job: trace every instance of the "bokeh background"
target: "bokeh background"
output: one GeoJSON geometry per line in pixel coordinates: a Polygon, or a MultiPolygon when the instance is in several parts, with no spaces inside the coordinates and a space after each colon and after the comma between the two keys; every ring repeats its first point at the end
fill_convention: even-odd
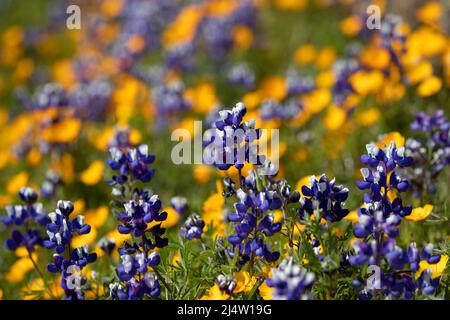
{"type": "MultiPolygon", "coordinates": [[[[400,143],[413,134],[409,126],[416,112],[442,109],[450,116],[450,66],[449,1],[255,0],[192,0],[107,0],[101,1],[1,0],[0,9],[0,207],[17,202],[18,189],[26,184],[49,194],[42,202],[51,209],[59,198],[75,201],[77,212],[84,212],[94,224],[95,234],[81,241],[95,248],[97,240],[114,229],[115,223],[109,212],[110,189],[105,182],[112,173],[104,163],[108,157],[107,147],[117,128],[128,128],[132,141],[148,144],[156,159],[154,166],[156,173],[150,185],[168,208],[173,196],[187,197],[191,212],[202,214],[221,209],[210,198],[218,192],[217,182],[227,175],[237,175],[233,170],[223,172],[205,165],[176,165],[172,163],[170,133],[177,128],[192,130],[193,120],[202,120],[206,129],[215,110],[232,107],[241,100],[248,108],[247,119],[255,118],[261,128],[280,128],[280,177],[286,178],[293,186],[311,175],[327,174],[351,189],[347,207],[353,210],[359,207],[363,193],[356,188],[355,182],[359,176],[359,156],[365,152],[365,145],[385,134],[400,143]],[[366,9],[371,3],[380,7],[383,20],[383,31],[365,29],[366,9]],[[81,30],[69,30],[66,26],[67,8],[71,3],[81,7],[81,30]]],[[[433,215],[419,226],[407,221],[402,239],[406,244],[413,237],[438,243],[448,240],[449,172],[448,168],[439,178],[437,194],[408,199],[416,206],[434,203],[433,215]]],[[[29,263],[23,262],[23,253],[0,250],[0,287],[7,298],[24,298],[23,292],[35,276],[29,263]]],[[[173,235],[185,217],[176,217],[168,233],[173,235]]],[[[7,238],[6,228],[0,226],[0,239],[7,238]]],[[[45,266],[46,257],[40,255],[39,260],[45,266]]]]}

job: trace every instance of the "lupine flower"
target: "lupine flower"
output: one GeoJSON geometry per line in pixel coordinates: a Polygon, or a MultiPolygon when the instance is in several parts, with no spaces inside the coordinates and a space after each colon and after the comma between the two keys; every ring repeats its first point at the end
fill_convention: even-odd
{"type": "Polygon", "coordinates": [[[120,282],[110,283],[110,298],[115,299],[125,299],[129,300],[140,299],[147,295],[153,298],[159,297],[160,291],[158,279],[153,273],[148,271],[149,267],[155,268],[160,264],[160,258],[158,252],[152,250],[168,245],[168,239],[163,237],[165,230],[160,224],[167,219],[167,212],[161,210],[162,204],[158,196],[145,189],[132,188],[136,179],[148,183],[155,171],[146,166],[154,161],[154,156],[147,154],[147,145],[136,148],[132,148],[125,135],[122,139],[115,140],[120,147],[111,147],[113,157],[107,161],[113,170],[119,170],[120,175],[115,175],[109,183],[113,188],[113,196],[119,197],[114,202],[117,208],[117,218],[120,223],[117,228],[120,234],[131,234],[134,240],[130,243],[126,241],[118,249],[122,262],[117,267],[117,272],[120,282]],[[127,184],[131,187],[125,190],[123,184],[127,184]]]}
{"type": "Polygon", "coordinates": [[[87,245],[71,251],[70,246],[71,241],[74,235],[88,234],[91,230],[91,226],[84,223],[84,217],[80,215],[71,220],[68,219],[74,208],[73,202],[67,201],[59,200],[55,211],[48,214],[50,222],[47,225],[47,236],[43,243],[44,246],[49,249],[54,249],[56,253],[53,256],[53,262],[48,264],[47,270],[52,273],[61,273],[61,280],[60,284],[66,295],[66,299],[84,299],[84,293],[82,288],[86,280],[79,272],[89,264],[94,262],[97,258],[97,253],[89,253],[87,245]],[[69,252],[68,259],[63,256],[65,251],[69,252]]]}
{"type": "Polygon", "coordinates": [[[200,239],[205,225],[204,221],[196,214],[191,214],[188,218],[185,223],[185,228],[182,228],[180,232],[181,235],[186,237],[187,240],[198,239],[200,239]]]}
{"type": "Polygon", "coordinates": [[[220,289],[225,291],[228,294],[232,294],[237,284],[236,280],[230,275],[219,275],[217,278],[217,283],[220,289]]]}
{"type": "Polygon", "coordinates": [[[116,247],[116,244],[114,240],[106,237],[104,237],[99,240],[98,245],[101,250],[108,255],[112,255],[111,254],[116,247]]]}
{"type": "Polygon", "coordinates": [[[359,221],[355,228],[354,232],[357,237],[364,238],[370,233],[373,233],[374,238],[377,239],[380,233],[386,233],[389,237],[394,238],[398,232],[398,226],[401,222],[401,218],[409,215],[412,211],[412,206],[403,206],[402,199],[398,195],[392,202],[389,198],[388,192],[405,192],[409,186],[409,182],[398,175],[395,169],[411,166],[413,159],[404,155],[405,151],[403,147],[397,149],[392,141],[389,147],[383,150],[373,144],[367,145],[368,155],[363,155],[361,158],[362,163],[370,166],[370,169],[366,168],[360,169],[364,179],[356,183],[361,190],[368,190],[371,192],[365,195],[365,208],[358,209],[359,217],[359,221]]]}
{"type": "Polygon", "coordinates": [[[90,225],[84,223],[84,216],[80,215],[69,221],[69,216],[73,211],[74,207],[72,202],[59,200],[57,204],[57,209],[53,212],[49,213],[48,217],[50,221],[47,225],[47,237],[42,244],[49,249],[55,249],[56,253],[61,254],[66,250],[66,246],[69,246],[73,235],[73,233],[81,235],[89,233],[91,229],[90,225]]]}
{"type": "Polygon", "coordinates": [[[349,210],[343,208],[343,206],[348,197],[349,189],[341,185],[335,185],[335,179],[330,181],[326,175],[322,175],[318,180],[313,176],[310,177],[310,182],[309,186],[302,186],[302,193],[304,197],[300,199],[300,219],[305,219],[305,212],[311,217],[317,209],[321,216],[328,221],[333,222],[342,220],[349,212],[349,210]]]}
{"type": "Polygon", "coordinates": [[[213,134],[209,139],[204,142],[209,150],[205,160],[214,165],[221,170],[226,170],[233,166],[238,169],[242,169],[246,161],[256,165],[260,165],[264,163],[265,157],[257,154],[256,150],[255,141],[259,139],[261,134],[260,129],[255,129],[255,121],[251,121],[243,122],[243,118],[247,111],[243,103],[238,103],[231,111],[225,110],[219,112],[220,118],[213,123],[213,134]]]}
{"type": "Polygon", "coordinates": [[[45,179],[41,186],[40,191],[42,197],[48,199],[55,197],[57,185],[58,186],[62,184],[62,180],[60,176],[55,171],[51,170],[49,170],[46,175],[45,179]]]}
{"type": "Polygon", "coordinates": [[[166,85],[157,87],[154,91],[153,96],[154,101],[160,115],[164,117],[170,115],[177,114],[190,108],[190,103],[185,99],[184,94],[184,85],[180,82],[176,82],[166,85]]]}
{"type": "Polygon", "coordinates": [[[128,300],[133,300],[142,299],[146,295],[155,298],[160,295],[160,288],[158,278],[151,273],[146,273],[142,279],[140,280],[133,278],[126,282],[125,286],[119,283],[111,283],[109,286],[111,299],[128,300]]]}
{"type": "Polygon", "coordinates": [[[298,115],[303,108],[302,104],[298,101],[296,99],[292,99],[288,100],[284,103],[280,103],[275,100],[270,99],[268,100],[264,100],[261,106],[261,118],[265,120],[274,119],[288,120],[293,118],[298,115]]]}
{"type": "Polygon", "coordinates": [[[171,199],[171,205],[174,210],[181,216],[182,215],[188,210],[188,206],[187,199],[184,197],[176,196],[171,199]]]}
{"type": "Polygon", "coordinates": [[[150,181],[154,174],[154,169],[148,167],[148,165],[153,163],[155,159],[154,155],[148,154],[148,145],[141,145],[136,148],[123,150],[116,147],[110,148],[111,158],[108,159],[108,164],[112,170],[117,171],[119,174],[113,176],[108,182],[110,186],[114,187],[113,192],[118,192],[119,194],[123,192],[123,185],[129,182],[129,179],[139,180],[143,182],[147,182],[150,181]]]}
{"type": "Polygon", "coordinates": [[[108,80],[104,78],[100,78],[86,83],[80,83],[73,91],[69,93],[68,100],[69,105],[75,109],[76,116],[83,119],[94,120],[102,119],[104,116],[111,98],[112,92],[112,87],[108,80]]]}
{"type": "Polygon", "coordinates": [[[121,250],[123,254],[121,257],[122,263],[117,266],[118,271],[119,279],[123,281],[127,281],[133,278],[138,272],[142,274],[146,273],[149,267],[156,267],[160,262],[160,258],[158,252],[153,252],[146,256],[145,253],[136,251],[134,255],[124,253],[125,250],[121,250]]]}
{"type": "Polygon", "coordinates": [[[303,300],[310,299],[311,295],[307,292],[313,285],[315,277],[313,273],[308,271],[294,262],[293,258],[291,257],[283,260],[277,268],[272,269],[272,277],[266,280],[268,286],[274,288],[273,298],[276,300],[303,300]]]}
{"type": "Polygon", "coordinates": [[[355,237],[362,238],[372,237],[366,241],[358,241],[353,244],[355,254],[349,257],[350,264],[357,266],[367,264],[376,266],[381,269],[376,287],[365,287],[357,281],[356,287],[360,289],[360,299],[371,299],[377,291],[393,298],[413,299],[417,288],[428,294],[434,292],[433,285],[439,282],[427,282],[425,287],[421,281],[415,282],[413,274],[417,272],[421,261],[425,260],[429,263],[436,263],[440,260],[441,256],[433,253],[433,246],[426,245],[420,255],[415,243],[411,243],[406,251],[397,245],[395,239],[399,232],[398,228],[403,217],[408,216],[412,210],[412,206],[404,206],[399,195],[392,202],[387,192],[405,192],[409,186],[409,182],[405,179],[400,178],[396,171],[412,164],[412,158],[405,156],[404,148],[397,149],[393,141],[388,148],[384,151],[374,145],[367,145],[368,154],[361,157],[363,163],[369,165],[370,169],[361,169],[364,180],[357,183],[360,189],[369,190],[370,194],[365,194],[365,207],[360,209],[358,222],[354,230],[355,237]],[[394,270],[402,270],[408,263],[412,273],[403,272],[399,273],[389,272],[383,269],[383,260],[394,270]]]}
{"type": "Polygon", "coordinates": [[[383,244],[380,251],[377,251],[376,241],[372,239],[369,243],[363,242],[358,242],[354,243],[356,255],[350,257],[350,263],[354,265],[361,265],[363,264],[376,265],[376,256],[384,256],[391,267],[395,270],[402,270],[406,268],[405,265],[409,265],[410,272],[406,271],[396,272],[388,272],[380,270],[379,278],[372,284],[373,288],[364,288],[360,281],[356,281],[354,285],[358,288],[363,288],[360,293],[360,299],[371,299],[376,292],[380,292],[385,296],[389,296],[396,299],[413,299],[417,291],[420,290],[429,295],[434,293],[439,283],[439,275],[432,276],[430,268],[420,271],[418,266],[425,262],[428,264],[427,258],[432,262],[428,265],[432,267],[440,262],[441,258],[440,255],[430,253],[429,250],[433,249],[433,245],[426,245],[420,254],[415,243],[411,243],[407,251],[396,245],[394,239],[390,239],[383,244]]]}
{"type": "Polygon", "coordinates": [[[229,83],[242,88],[249,90],[253,88],[255,84],[255,75],[252,69],[250,69],[248,65],[244,64],[237,64],[232,67],[229,71],[227,77],[229,83]]]}
{"type": "Polygon", "coordinates": [[[406,141],[406,154],[414,159],[414,164],[410,170],[405,170],[405,174],[411,179],[414,190],[416,196],[425,192],[435,193],[436,189],[435,182],[437,177],[446,166],[450,164],[450,122],[445,116],[443,110],[438,110],[431,116],[421,112],[416,115],[415,120],[411,125],[412,130],[424,134],[427,139],[415,139],[411,138],[406,141]]]}
{"type": "MultiPolygon", "coordinates": [[[[278,259],[280,254],[276,251],[271,251],[265,242],[264,237],[270,237],[281,230],[281,223],[275,223],[273,215],[270,211],[280,209],[282,205],[282,201],[276,192],[271,190],[265,191],[257,191],[256,186],[246,190],[240,189],[234,191],[239,201],[234,204],[235,212],[228,213],[228,220],[234,224],[234,233],[228,237],[228,241],[233,245],[233,249],[229,249],[229,254],[233,256],[235,247],[239,247],[239,253],[241,258],[244,263],[253,255],[263,257],[267,262],[272,262],[278,259]]],[[[250,180],[246,178],[246,186],[251,187],[250,180]]]]}
{"type": "Polygon", "coordinates": [[[300,77],[298,73],[294,70],[290,69],[287,74],[286,77],[286,81],[288,89],[288,96],[294,96],[300,94],[308,93],[314,90],[315,87],[313,79],[312,79],[305,77],[300,77]]]}
{"type": "Polygon", "coordinates": [[[14,250],[23,245],[28,251],[34,251],[35,246],[39,246],[43,244],[43,239],[40,228],[35,228],[35,226],[42,226],[46,225],[48,221],[42,203],[37,203],[38,197],[37,192],[28,187],[24,187],[19,190],[19,196],[25,204],[23,205],[10,205],[5,207],[7,215],[2,218],[3,224],[8,227],[13,226],[16,228],[11,231],[11,237],[5,241],[6,248],[10,250],[14,250]]]}
{"type": "Polygon", "coordinates": [[[147,224],[153,222],[163,222],[167,217],[167,212],[160,212],[161,206],[161,202],[156,194],[148,198],[146,194],[139,201],[131,200],[124,204],[125,210],[120,212],[118,219],[122,224],[118,226],[118,231],[123,234],[127,234],[132,233],[134,237],[139,237],[146,233],[152,233],[155,237],[155,241],[154,245],[148,238],[150,249],[152,249],[155,245],[158,247],[162,247],[167,243],[167,239],[165,240],[160,237],[165,230],[156,225],[147,230],[147,224]]]}

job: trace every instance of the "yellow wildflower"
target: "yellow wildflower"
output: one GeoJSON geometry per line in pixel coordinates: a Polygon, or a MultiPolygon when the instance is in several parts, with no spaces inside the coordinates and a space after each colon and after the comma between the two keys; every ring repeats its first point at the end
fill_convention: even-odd
{"type": "Polygon", "coordinates": [[[204,14],[204,7],[201,5],[188,5],[181,11],[177,17],[166,29],[163,34],[162,39],[164,46],[168,47],[183,43],[190,42],[193,38],[196,32],[198,24],[199,24],[204,14]]]}
{"type": "Polygon", "coordinates": [[[240,50],[244,50],[248,49],[251,45],[253,41],[253,34],[251,30],[252,29],[250,29],[244,25],[237,25],[237,26],[233,28],[233,32],[234,44],[235,47],[240,50]]]}
{"type": "Polygon", "coordinates": [[[352,222],[353,223],[357,223],[358,221],[358,215],[357,210],[354,210],[350,211],[348,215],[345,217],[344,218],[344,219],[352,222]]]}
{"type": "Polygon", "coordinates": [[[422,207],[418,207],[413,209],[410,215],[406,216],[405,217],[406,220],[411,221],[420,221],[425,219],[431,214],[433,210],[433,206],[429,204],[426,204],[426,205],[422,207]]]}
{"type": "MultiPolygon", "coordinates": [[[[29,257],[27,256],[28,257],[24,257],[20,258],[14,262],[11,266],[9,270],[5,275],[5,280],[6,280],[11,283],[17,283],[23,280],[27,273],[34,268],[33,264],[29,257]]],[[[34,253],[32,258],[36,261],[37,257],[34,253]]]]}
{"type": "Polygon", "coordinates": [[[357,72],[350,76],[349,81],[357,93],[364,96],[376,93],[381,87],[383,83],[384,78],[382,72],[378,71],[371,71],[367,72],[362,70],[357,72]]]}
{"type": "Polygon", "coordinates": [[[88,168],[83,171],[80,175],[80,180],[86,185],[90,186],[98,184],[102,179],[105,166],[103,161],[97,160],[95,160],[90,164],[88,168]]]}
{"type": "Polygon", "coordinates": [[[332,97],[330,90],[326,89],[317,89],[303,97],[303,101],[305,105],[305,111],[312,114],[318,113],[324,109],[331,101],[332,97]]]}
{"type": "Polygon", "coordinates": [[[392,140],[395,143],[396,147],[400,147],[404,146],[405,142],[405,138],[398,132],[391,132],[389,133],[384,135],[376,142],[376,146],[383,149],[389,146],[392,140]]]}
{"type": "Polygon", "coordinates": [[[430,264],[426,261],[424,260],[420,261],[419,265],[419,269],[416,273],[414,278],[418,279],[424,270],[430,269],[433,271],[431,275],[432,279],[438,278],[442,275],[446,268],[447,263],[449,259],[449,257],[445,255],[442,255],[438,263],[434,264],[430,264]]]}
{"type": "Polygon", "coordinates": [[[324,124],[326,128],[333,131],[336,130],[340,129],[345,122],[347,117],[345,111],[341,108],[335,105],[331,105],[328,109],[324,119],[324,124]]]}
{"type": "Polygon", "coordinates": [[[374,69],[384,69],[388,67],[390,62],[390,56],[389,52],[385,49],[378,47],[374,46],[370,46],[362,52],[361,57],[361,61],[364,65],[374,69]]]}
{"type": "Polygon", "coordinates": [[[336,56],[336,52],[334,48],[332,47],[325,47],[321,49],[317,55],[315,63],[316,67],[320,69],[327,69],[331,67],[335,60],[336,56]]]}
{"type": "Polygon", "coordinates": [[[443,14],[444,8],[443,10],[442,4],[437,1],[430,1],[418,9],[416,13],[416,16],[418,20],[424,23],[433,24],[437,23],[441,18],[443,14]]]}
{"type": "Polygon", "coordinates": [[[423,61],[415,65],[411,68],[410,69],[407,74],[409,82],[413,85],[423,81],[428,78],[432,76],[433,72],[433,68],[431,63],[428,61],[423,61]]]}
{"type": "Polygon", "coordinates": [[[201,300],[227,300],[231,297],[229,295],[224,292],[222,292],[218,285],[219,284],[216,284],[208,290],[201,298],[201,300]]]}
{"type": "Polygon", "coordinates": [[[96,240],[97,236],[97,232],[95,228],[91,226],[91,229],[89,233],[81,235],[78,235],[72,238],[71,242],[71,246],[75,248],[77,248],[81,247],[85,245],[90,245],[96,240]]]}
{"type": "Polygon", "coordinates": [[[171,207],[167,207],[169,208],[165,208],[164,211],[167,212],[168,215],[166,220],[162,222],[161,227],[164,228],[169,228],[173,227],[177,225],[180,219],[180,216],[177,211],[176,211],[171,207]]]}
{"type": "Polygon", "coordinates": [[[86,211],[84,215],[85,217],[85,223],[89,224],[93,227],[97,228],[101,228],[106,222],[109,215],[109,210],[108,206],[100,206],[98,208],[86,211]]]}
{"type": "Polygon", "coordinates": [[[209,113],[218,103],[218,99],[216,95],[216,92],[214,84],[208,81],[203,81],[198,83],[195,87],[186,89],[185,93],[186,97],[192,104],[192,109],[196,112],[203,114],[209,113]]]}
{"type": "Polygon", "coordinates": [[[74,141],[78,136],[81,128],[81,124],[80,120],[72,118],[67,118],[55,124],[51,125],[43,130],[41,134],[43,139],[50,143],[68,143],[74,141]]]}
{"type": "Polygon", "coordinates": [[[356,119],[359,125],[363,127],[368,127],[376,123],[379,119],[381,115],[381,113],[378,108],[373,107],[375,108],[370,108],[357,114],[356,119]]]}
{"type": "Polygon", "coordinates": [[[260,88],[260,95],[267,99],[273,99],[279,101],[283,100],[286,97],[287,93],[287,85],[285,81],[282,77],[278,76],[270,76],[263,81],[260,88]]]}
{"type": "Polygon", "coordinates": [[[210,181],[211,177],[212,169],[210,166],[203,164],[198,164],[194,166],[193,172],[193,176],[196,182],[201,184],[205,184],[210,181]]]}
{"type": "Polygon", "coordinates": [[[253,288],[257,281],[256,277],[252,276],[247,272],[246,271],[242,271],[235,275],[235,279],[237,282],[235,289],[232,291],[235,293],[243,292],[246,293],[250,291],[253,288]]]}
{"type": "Polygon", "coordinates": [[[272,294],[274,290],[274,288],[268,286],[266,282],[265,282],[259,286],[258,290],[261,297],[265,300],[272,300],[272,294]]]}
{"type": "Polygon", "coordinates": [[[435,94],[441,90],[442,84],[442,80],[439,78],[435,76],[431,76],[425,80],[420,84],[418,88],[418,92],[420,96],[427,97],[435,94]]]}
{"type": "Polygon", "coordinates": [[[341,32],[345,35],[349,37],[355,37],[360,31],[363,25],[363,22],[360,17],[351,15],[353,16],[348,17],[341,21],[340,26],[341,32]]]}
{"type": "Polygon", "coordinates": [[[28,173],[24,171],[22,171],[16,175],[9,179],[9,180],[6,186],[6,190],[9,194],[13,195],[17,194],[20,189],[20,188],[25,187],[28,182],[28,177],[29,179],[28,173]]]}
{"type": "Polygon", "coordinates": [[[309,44],[307,44],[300,47],[295,51],[294,56],[294,61],[300,65],[306,65],[312,63],[315,58],[317,54],[316,49],[313,45],[309,44]]]}

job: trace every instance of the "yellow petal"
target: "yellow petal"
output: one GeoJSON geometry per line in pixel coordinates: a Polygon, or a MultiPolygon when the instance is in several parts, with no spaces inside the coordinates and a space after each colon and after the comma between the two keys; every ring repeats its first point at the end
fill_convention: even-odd
{"type": "Polygon", "coordinates": [[[270,287],[265,282],[258,288],[260,296],[265,300],[272,300],[272,294],[274,290],[274,288],[270,287]]]}
{"type": "Polygon", "coordinates": [[[28,175],[24,170],[11,178],[8,182],[6,186],[6,190],[9,194],[13,195],[17,194],[19,190],[23,187],[25,187],[28,182],[28,175]]]}
{"type": "Polygon", "coordinates": [[[92,227],[97,228],[101,228],[105,223],[109,215],[109,210],[108,206],[102,206],[98,208],[97,209],[89,210],[84,214],[85,218],[85,223],[90,224],[92,227]]]}
{"type": "Polygon", "coordinates": [[[395,143],[396,147],[400,147],[404,146],[405,142],[405,138],[398,132],[390,132],[390,133],[383,135],[381,138],[376,144],[379,148],[383,149],[389,146],[392,140],[395,143]]]}
{"type": "Polygon", "coordinates": [[[337,130],[342,127],[342,126],[345,122],[346,118],[347,118],[346,113],[343,109],[335,105],[331,105],[328,109],[324,119],[324,124],[327,129],[332,130],[332,131],[337,130]]]}
{"type": "Polygon", "coordinates": [[[414,208],[410,215],[406,216],[405,217],[406,220],[411,221],[420,221],[425,219],[431,214],[433,210],[433,206],[429,204],[427,204],[423,207],[414,208]]]}
{"type": "Polygon", "coordinates": [[[312,45],[308,44],[303,46],[302,46],[297,49],[294,54],[294,61],[299,64],[302,65],[311,64],[314,59],[316,55],[316,50],[314,46],[312,45]]]}
{"type": "Polygon", "coordinates": [[[67,143],[75,140],[78,136],[79,132],[81,128],[81,122],[77,119],[69,118],[63,120],[44,129],[41,134],[43,139],[51,143],[67,143]]]}
{"type": "Polygon", "coordinates": [[[370,108],[364,111],[363,111],[357,115],[357,121],[360,125],[364,127],[368,127],[376,123],[379,119],[381,115],[381,112],[376,108],[370,108]]]}
{"type": "Polygon", "coordinates": [[[180,220],[180,216],[172,207],[169,207],[164,209],[164,211],[166,211],[168,215],[166,220],[162,222],[161,227],[164,228],[170,228],[177,225],[179,220],[180,220]]]}
{"type": "Polygon", "coordinates": [[[422,96],[427,97],[435,94],[441,90],[442,86],[442,80],[436,76],[432,76],[425,80],[419,85],[418,90],[419,95],[422,96]]]}
{"type": "Polygon", "coordinates": [[[212,286],[202,298],[201,296],[201,300],[226,300],[230,298],[231,297],[227,294],[221,291],[217,283],[213,287],[212,286]]]}
{"type": "Polygon", "coordinates": [[[86,185],[91,186],[96,184],[100,182],[102,179],[105,166],[104,162],[99,160],[96,160],[91,163],[88,168],[83,171],[80,175],[80,180],[86,185]]]}
{"type": "Polygon", "coordinates": [[[352,222],[353,223],[357,223],[358,221],[358,215],[357,210],[352,210],[354,211],[350,211],[349,213],[344,219],[352,222]]]}
{"type": "Polygon", "coordinates": [[[430,264],[426,261],[424,260],[420,261],[419,265],[419,269],[416,273],[415,275],[416,279],[419,278],[423,271],[427,269],[431,269],[432,271],[432,276],[431,274],[432,280],[441,276],[445,270],[449,257],[445,255],[442,255],[441,258],[438,263],[434,264],[430,264]]]}
{"type": "Polygon", "coordinates": [[[280,101],[286,97],[287,93],[287,86],[286,82],[282,77],[276,76],[271,76],[267,78],[262,82],[261,87],[259,91],[262,96],[267,99],[273,99],[279,101],[280,101]]]}
{"type": "Polygon", "coordinates": [[[85,245],[89,246],[90,245],[95,241],[97,236],[97,232],[95,228],[93,227],[92,227],[90,232],[87,234],[75,236],[76,237],[72,238],[71,245],[73,248],[77,248],[81,247],[85,245]]]}

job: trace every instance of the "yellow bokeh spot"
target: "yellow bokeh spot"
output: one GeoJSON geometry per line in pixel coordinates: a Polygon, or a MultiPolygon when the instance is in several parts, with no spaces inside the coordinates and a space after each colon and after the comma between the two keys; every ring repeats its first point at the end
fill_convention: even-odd
{"type": "Polygon", "coordinates": [[[441,90],[442,86],[442,80],[435,76],[433,76],[428,78],[421,83],[418,88],[418,92],[420,96],[427,97],[435,94],[441,90]]]}
{"type": "Polygon", "coordinates": [[[332,99],[332,95],[329,89],[318,89],[308,94],[303,97],[303,101],[305,105],[305,111],[312,114],[318,113],[324,109],[331,101],[332,99]]]}
{"type": "Polygon", "coordinates": [[[304,65],[311,64],[314,60],[317,54],[316,48],[312,45],[311,44],[307,44],[300,47],[295,51],[294,56],[294,61],[300,65],[304,65]]]}
{"type": "Polygon", "coordinates": [[[320,69],[327,69],[331,67],[334,62],[336,58],[336,50],[332,47],[323,47],[318,53],[315,62],[316,67],[320,69]]]}
{"type": "Polygon", "coordinates": [[[98,208],[86,211],[84,215],[85,217],[85,222],[95,228],[101,228],[106,222],[109,215],[109,210],[108,206],[100,206],[98,208]]]}
{"type": "Polygon", "coordinates": [[[355,37],[360,31],[363,25],[363,23],[360,17],[351,15],[353,16],[348,17],[341,21],[340,26],[341,32],[345,35],[349,37],[355,37]]]}
{"type": "Polygon", "coordinates": [[[358,71],[349,77],[349,81],[352,86],[358,94],[365,96],[367,95],[376,93],[381,87],[383,83],[384,78],[382,72],[378,71],[371,71],[367,72],[363,71],[358,71]]]}
{"type": "Polygon", "coordinates": [[[205,184],[209,182],[211,178],[212,170],[212,168],[208,165],[202,164],[198,164],[194,166],[193,172],[193,176],[196,182],[201,184],[205,184]]]}
{"type": "Polygon", "coordinates": [[[331,105],[328,109],[324,119],[324,124],[327,129],[332,131],[340,129],[343,125],[344,124],[347,117],[346,112],[341,108],[335,105],[331,105]]]}
{"type": "Polygon", "coordinates": [[[308,0],[274,0],[275,7],[281,10],[292,11],[299,11],[303,9],[307,6],[308,2],[308,0]]]}
{"type": "Polygon", "coordinates": [[[266,99],[273,99],[279,101],[283,100],[287,94],[287,85],[285,81],[282,77],[278,76],[270,76],[263,81],[259,90],[259,94],[266,99]]]}
{"type": "Polygon", "coordinates": [[[43,139],[51,143],[68,143],[73,141],[77,138],[81,128],[81,124],[80,120],[72,118],[67,118],[55,124],[51,125],[43,130],[41,134],[43,139]]]}
{"type": "Polygon", "coordinates": [[[82,182],[86,185],[90,186],[98,184],[102,179],[105,166],[104,162],[99,160],[95,160],[90,164],[88,168],[81,172],[80,177],[81,182],[82,182]]]}
{"type": "Polygon", "coordinates": [[[239,50],[244,50],[248,49],[251,45],[253,41],[253,34],[251,30],[247,27],[243,25],[237,25],[233,30],[234,46],[239,50]]]}
{"type": "Polygon", "coordinates": [[[11,178],[9,180],[6,186],[6,190],[9,194],[13,195],[17,194],[19,190],[23,187],[25,187],[28,182],[29,177],[27,172],[24,171],[19,173],[11,178]]]}
{"type": "Polygon", "coordinates": [[[363,127],[368,127],[374,124],[378,121],[381,116],[381,113],[378,108],[373,107],[361,112],[357,114],[356,119],[357,123],[363,127]]]}

